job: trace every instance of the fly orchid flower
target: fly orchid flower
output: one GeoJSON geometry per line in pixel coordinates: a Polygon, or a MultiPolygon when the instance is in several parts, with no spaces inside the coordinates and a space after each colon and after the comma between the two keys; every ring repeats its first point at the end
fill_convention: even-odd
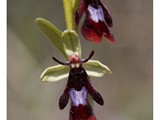
{"type": "Polygon", "coordinates": [[[59,100],[59,107],[60,109],[64,109],[70,98],[71,102],[71,105],[69,117],[69,120],[96,120],[96,118],[94,114],[92,109],[91,104],[88,99],[88,94],[91,95],[91,96],[98,104],[103,105],[104,103],[103,99],[99,92],[96,91],[92,85],[88,76],[85,70],[82,65],[82,64],[86,62],[93,56],[94,52],[95,51],[92,51],[87,59],[80,59],[77,55],[73,54],[70,58],[68,62],[64,63],[60,61],[53,57],[53,59],[61,65],[70,66],[70,70],[67,84],[64,91],[59,100]]]}
{"type": "Polygon", "coordinates": [[[112,27],[113,26],[112,22],[112,18],[108,10],[107,11],[107,7],[104,6],[100,0],[81,0],[77,10],[75,14],[75,21],[77,25],[78,25],[81,18],[84,12],[86,13],[86,17],[81,29],[82,34],[86,40],[92,41],[96,43],[101,43],[102,41],[102,36],[105,36],[111,43],[115,43],[115,41],[114,37],[110,31],[108,27],[112,27]]]}
{"type": "MultiPolygon", "coordinates": [[[[71,104],[71,106],[69,116],[69,120],[96,120],[96,118],[93,112],[92,106],[93,104],[93,100],[97,102],[98,104],[103,105],[104,103],[103,99],[99,92],[96,91],[92,85],[89,76],[97,77],[101,77],[106,74],[110,74],[112,73],[109,68],[100,62],[96,60],[91,60],[89,59],[93,56],[94,52],[92,51],[87,59],[81,59],[81,46],[78,35],[75,30],[76,28],[73,17],[72,12],[71,6],[72,1],[70,0],[64,0],[64,7],[66,16],[67,30],[63,31],[63,32],[58,29],[57,27],[47,20],[46,20],[42,18],[38,18],[37,17],[36,22],[38,26],[44,34],[45,34],[64,56],[68,61],[69,62],[64,63],[60,61],[53,57],[54,60],[60,64],[61,65],[57,65],[46,68],[41,75],[41,80],[47,82],[55,82],[64,79],[68,77],[68,81],[63,93],[60,98],[59,101],[59,107],[60,109],[64,109],[70,98],[71,104]]],[[[107,22],[108,26],[112,26],[112,20],[110,16],[107,20],[107,22]]],[[[78,24],[80,17],[81,17],[83,12],[80,10],[77,15],[78,20],[77,18],[78,24]]],[[[90,37],[96,37],[97,35],[92,36],[90,37]]],[[[93,6],[94,4],[95,3],[90,4],[93,6]]],[[[84,4],[85,6],[88,4],[84,4]]],[[[81,8],[80,6],[81,10],[84,6],[81,8]]],[[[102,21],[102,25],[104,24],[102,21]]],[[[101,5],[100,8],[102,9],[101,5]]]]}

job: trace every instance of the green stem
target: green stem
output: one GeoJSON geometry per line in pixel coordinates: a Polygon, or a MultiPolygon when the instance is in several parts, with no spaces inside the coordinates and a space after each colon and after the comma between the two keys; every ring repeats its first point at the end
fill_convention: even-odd
{"type": "Polygon", "coordinates": [[[73,12],[75,13],[79,4],[79,0],[73,0],[73,4],[72,9],[73,7],[73,12]]]}
{"type": "Polygon", "coordinates": [[[74,13],[73,9],[72,0],[63,0],[64,4],[64,14],[65,12],[66,23],[67,29],[71,29],[72,30],[77,31],[77,29],[74,19],[74,13]]]}

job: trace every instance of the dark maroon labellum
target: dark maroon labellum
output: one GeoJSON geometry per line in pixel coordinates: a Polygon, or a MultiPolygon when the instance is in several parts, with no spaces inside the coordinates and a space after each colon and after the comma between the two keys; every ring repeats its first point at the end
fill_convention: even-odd
{"type": "Polygon", "coordinates": [[[64,109],[70,98],[71,104],[70,112],[69,116],[69,120],[96,120],[96,118],[94,114],[93,115],[93,111],[88,99],[88,94],[92,95],[91,96],[98,104],[103,105],[104,103],[103,99],[99,92],[96,91],[92,85],[90,81],[89,77],[86,72],[82,65],[82,64],[86,62],[93,56],[94,52],[95,51],[92,51],[87,59],[81,59],[76,55],[72,55],[69,60],[68,62],[64,63],[60,61],[53,57],[54,60],[60,64],[65,65],[69,65],[70,67],[69,75],[67,84],[64,91],[59,100],[59,107],[61,110],[64,109]]]}
{"type": "Polygon", "coordinates": [[[92,41],[96,43],[101,43],[102,41],[102,36],[106,37],[111,43],[115,43],[115,41],[114,37],[108,28],[113,26],[112,19],[112,18],[109,12],[106,7],[102,4],[100,0],[81,0],[77,10],[75,14],[75,21],[77,25],[79,24],[79,20],[80,20],[84,12],[86,13],[86,17],[81,29],[82,34],[86,40],[92,41]]]}

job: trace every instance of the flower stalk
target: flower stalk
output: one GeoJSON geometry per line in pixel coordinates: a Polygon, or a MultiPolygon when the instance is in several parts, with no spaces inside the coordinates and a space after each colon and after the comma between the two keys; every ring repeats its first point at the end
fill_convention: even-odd
{"type": "MultiPolygon", "coordinates": [[[[67,29],[68,29],[72,30],[77,31],[77,29],[76,25],[74,21],[74,15],[73,4],[72,0],[63,0],[64,6],[64,11],[65,15],[66,25],[67,29]]],[[[78,2],[73,3],[75,4],[78,2]]]]}

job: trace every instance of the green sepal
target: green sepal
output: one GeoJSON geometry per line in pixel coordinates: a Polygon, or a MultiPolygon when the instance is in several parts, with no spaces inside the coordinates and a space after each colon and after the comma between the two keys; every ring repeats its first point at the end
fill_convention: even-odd
{"type": "Polygon", "coordinates": [[[96,60],[89,60],[89,61],[83,64],[84,68],[85,68],[88,75],[90,76],[97,77],[101,77],[105,75],[106,74],[111,74],[112,72],[111,71],[107,66],[96,60]]]}
{"type": "Polygon", "coordinates": [[[65,51],[65,54],[66,52],[68,59],[71,55],[75,54],[79,56],[81,59],[81,49],[80,42],[78,36],[76,32],[72,30],[66,30],[62,33],[63,47],[65,51]]]}
{"type": "Polygon", "coordinates": [[[70,67],[68,66],[57,65],[55,66],[49,67],[45,69],[43,73],[42,73],[40,78],[42,81],[49,82],[55,82],[63,79],[68,77],[70,67]]]}

